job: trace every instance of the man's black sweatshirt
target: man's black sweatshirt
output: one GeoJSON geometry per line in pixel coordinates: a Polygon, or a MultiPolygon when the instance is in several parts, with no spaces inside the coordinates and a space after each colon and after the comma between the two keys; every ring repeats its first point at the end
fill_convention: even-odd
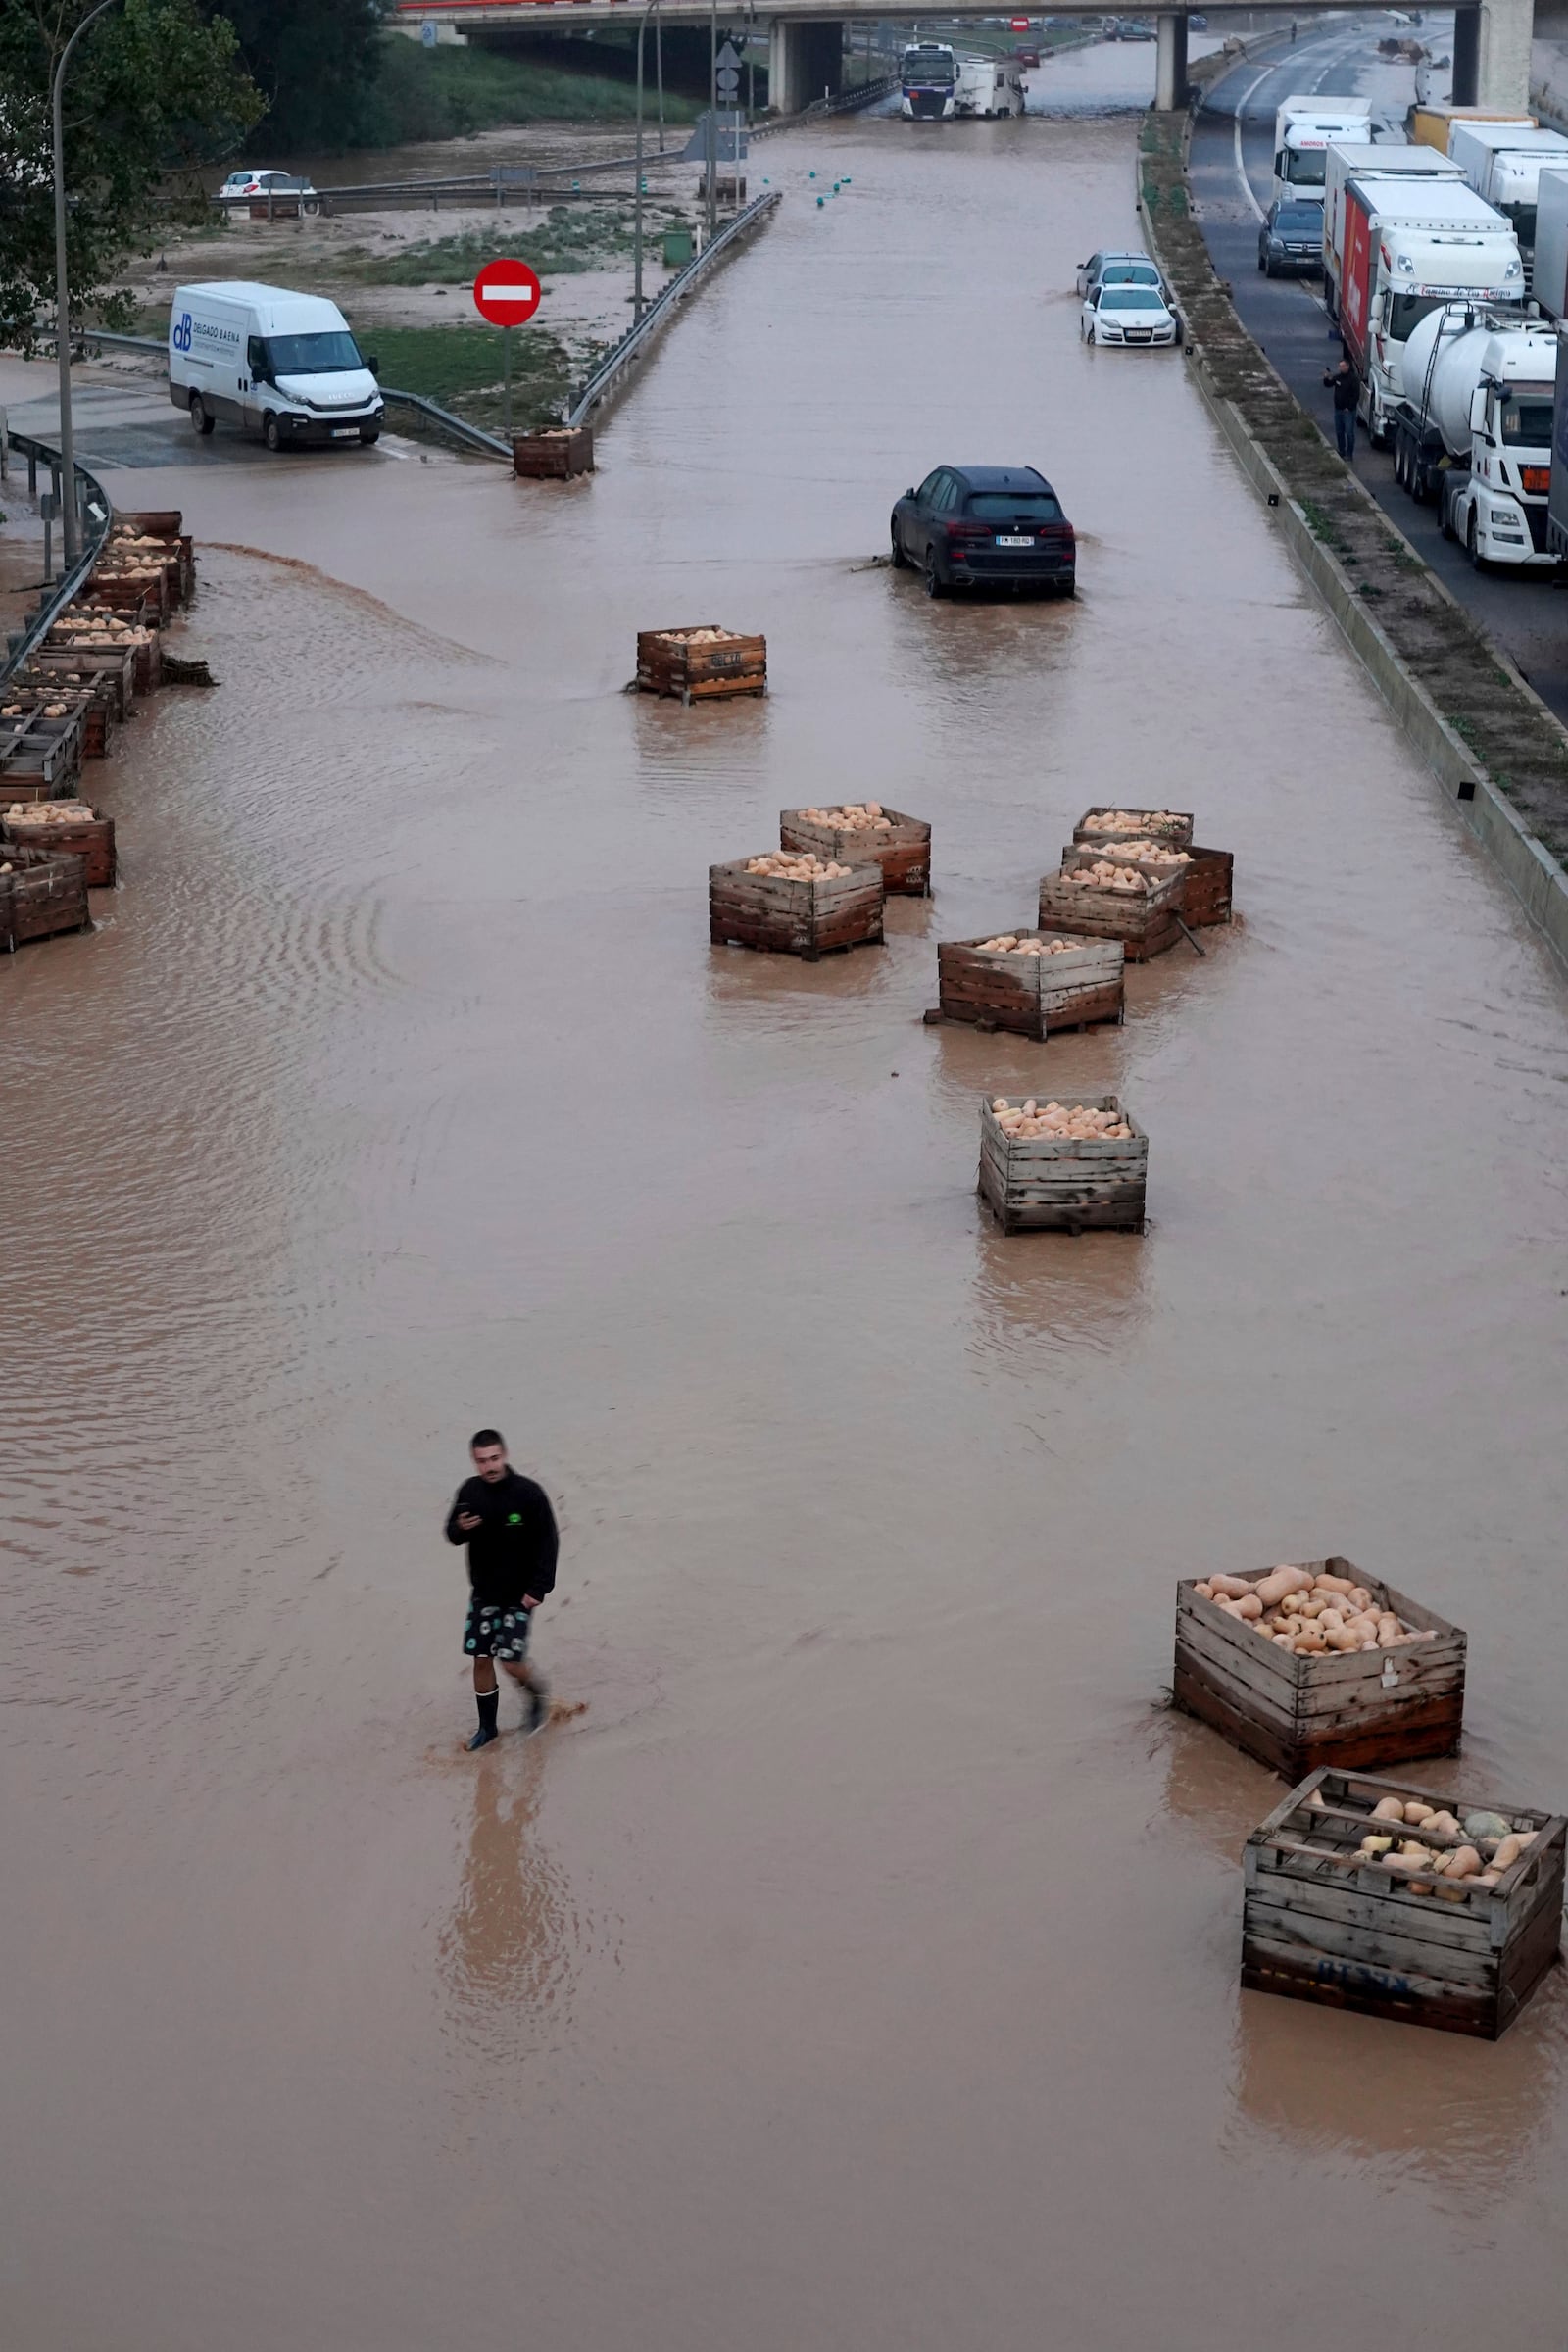
{"type": "Polygon", "coordinates": [[[558,1528],[549,1499],[537,1484],[510,1468],[495,1484],[473,1475],[460,1489],[446,1522],[445,1535],[453,1544],[467,1544],[469,1579],[475,1600],[484,1606],[516,1606],[526,1594],[540,1600],[554,1590],[559,1546],[558,1528]],[[484,1524],[467,1532],[458,1527],[459,1516],[476,1513],[484,1524]]]}

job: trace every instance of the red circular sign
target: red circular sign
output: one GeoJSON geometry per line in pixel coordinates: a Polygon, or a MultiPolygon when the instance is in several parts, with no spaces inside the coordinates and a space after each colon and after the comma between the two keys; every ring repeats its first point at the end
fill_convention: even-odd
{"type": "Polygon", "coordinates": [[[473,298],[480,315],[490,323],[505,327],[525,323],[535,314],[542,296],[541,280],[525,262],[500,257],[486,265],[473,283],[473,298]]]}

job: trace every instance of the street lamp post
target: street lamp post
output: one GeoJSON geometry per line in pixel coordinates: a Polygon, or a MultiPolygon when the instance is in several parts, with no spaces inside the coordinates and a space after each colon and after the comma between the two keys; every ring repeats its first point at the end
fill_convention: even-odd
{"type": "MultiPolygon", "coordinates": [[[[644,309],[643,270],[644,249],[644,38],[650,19],[660,7],[660,0],[648,0],[639,24],[637,45],[636,151],[634,217],[634,323],[640,321],[644,309]]],[[[662,16],[660,20],[661,149],[662,153],[662,16]]]]}
{"type": "Polygon", "coordinates": [[[57,325],[62,486],[63,562],[68,573],[79,553],[79,533],[75,487],[70,356],[69,290],[63,116],[63,85],[67,65],[81,35],[118,0],[100,0],[66,42],[54,74],[52,92],[53,157],[57,284],[57,325]]]}

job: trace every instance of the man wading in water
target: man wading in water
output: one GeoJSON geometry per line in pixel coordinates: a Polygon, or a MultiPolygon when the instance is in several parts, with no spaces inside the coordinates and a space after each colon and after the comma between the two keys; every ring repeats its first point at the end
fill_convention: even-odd
{"type": "Polygon", "coordinates": [[[504,1439],[496,1429],[482,1429],[469,1442],[476,1474],[461,1486],[444,1528],[449,1543],[467,1545],[470,1598],[464,1648],[472,1659],[479,1728],[467,1745],[477,1751],[498,1738],[497,1660],[511,1679],[530,1693],[526,1731],[536,1732],[548,1718],[548,1686],[526,1663],[532,1610],[554,1590],[559,1546],[558,1530],[550,1502],[540,1486],[510,1468],[504,1439]]]}

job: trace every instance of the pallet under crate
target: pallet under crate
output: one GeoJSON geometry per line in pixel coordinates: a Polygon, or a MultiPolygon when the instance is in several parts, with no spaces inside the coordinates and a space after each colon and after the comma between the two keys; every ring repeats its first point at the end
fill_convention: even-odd
{"type": "Polygon", "coordinates": [[[848,875],[801,880],[749,872],[745,859],[710,867],[710,927],[711,943],[794,955],[812,962],[825,953],[866,944],[884,945],[884,891],[880,867],[870,863],[853,867],[848,875]]]}
{"type": "Polygon", "coordinates": [[[694,700],[763,694],[766,689],[766,638],[722,630],[718,624],[693,624],[687,627],[638,633],[636,685],[641,691],[678,699],[688,705],[694,700]]]}
{"type": "Polygon", "coordinates": [[[1143,891],[1070,882],[1065,875],[1093,863],[1101,853],[1086,850],[1064,856],[1061,872],[1041,878],[1039,898],[1039,928],[1120,940],[1128,961],[1146,961],[1173,947],[1181,935],[1178,919],[1182,907],[1184,867],[1158,878],[1152,868],[1146,871],[1143,891]]]}
{"type": "MultiPolygon", "coordinates": [[[[1534,1841],[1490,1888],[1437,1875],[1396,1874],[1358,1852],[1361,1838],[1386,1827],[1372,1818],[1376,1804],[1391,1797],[1447,1807],[1462,1823],[1475,1804],[1432,1795],[1401,1783],[1324,1768],[1307,1776],[1249,1838],[1244,1852],[1242,1986],[1495,2041],[1508,2029],[1556,1958],[1561,1944],[1566,1819],[1528,1808],[1485,1803],[1516,1829],[1534,1832],[1534,1841]]],[[[1487,1860],[1485,1842],[1409,1828],[1402,1835],[1440,1849],[1470,1841],[1487,1860]]]]}
{"type": "Polygon", "coordinates": [[[1149,1139],[1113,1095],[1101,1097],[1090,1107],[1115,1112],[1133,1131],[1128,1139],[1014,1138],[1000,1126],[989,1096],[981,1102],[981,1154],[977,1189],[1006,1235],[1036,1231],[1142,1230],[1145,1223],[1149,1139]]]}
{"type": "Polygon", "coordinates": [[[1118,941],[1073,937],[1059,932],[1014,933],[1019,940],[1070,937],[1067,953],[1036,956],[986,951],[983,940],[938,943],[939,1017],[991,1030],[1004,1030],[1042,1042],[1053,1032],[1123,1019],[1125,952],[1118,941]]]}
{"type": "MultiPolygon", "coordinates": [[[[1184,1580],[1177,1587],[1173,1693],[1176,1705],[1210,1725],[1243,1750],[1294,1782],[1319,1766],[1363,1767],[1453,1752],[1462,1731],[1467,1636],[1449,1622],[1338,1556],[1298,1565],[1316,1574],[1348,1578],[1413,1630],[1432,1632],[1434,1639],[1396,1649],[1303,1655],[1280,1647],[1196,1591],[1196,1580],[1184,1580]]],[[[1269,1572],[1261,1570],[1241,1580],[1254,1584],[1269,1572]]]]}
{"type": "Polygon", "coordinates": [[[873,858],[881,868],[887,895],[930,896],[931,825],[883,806],[882,813],[889,821],[886,830],[833,826],[812,820],[803,808],[780,811],[780,844],[784,850],[814,853],[821,858],[858,865],[873,858]]]}

